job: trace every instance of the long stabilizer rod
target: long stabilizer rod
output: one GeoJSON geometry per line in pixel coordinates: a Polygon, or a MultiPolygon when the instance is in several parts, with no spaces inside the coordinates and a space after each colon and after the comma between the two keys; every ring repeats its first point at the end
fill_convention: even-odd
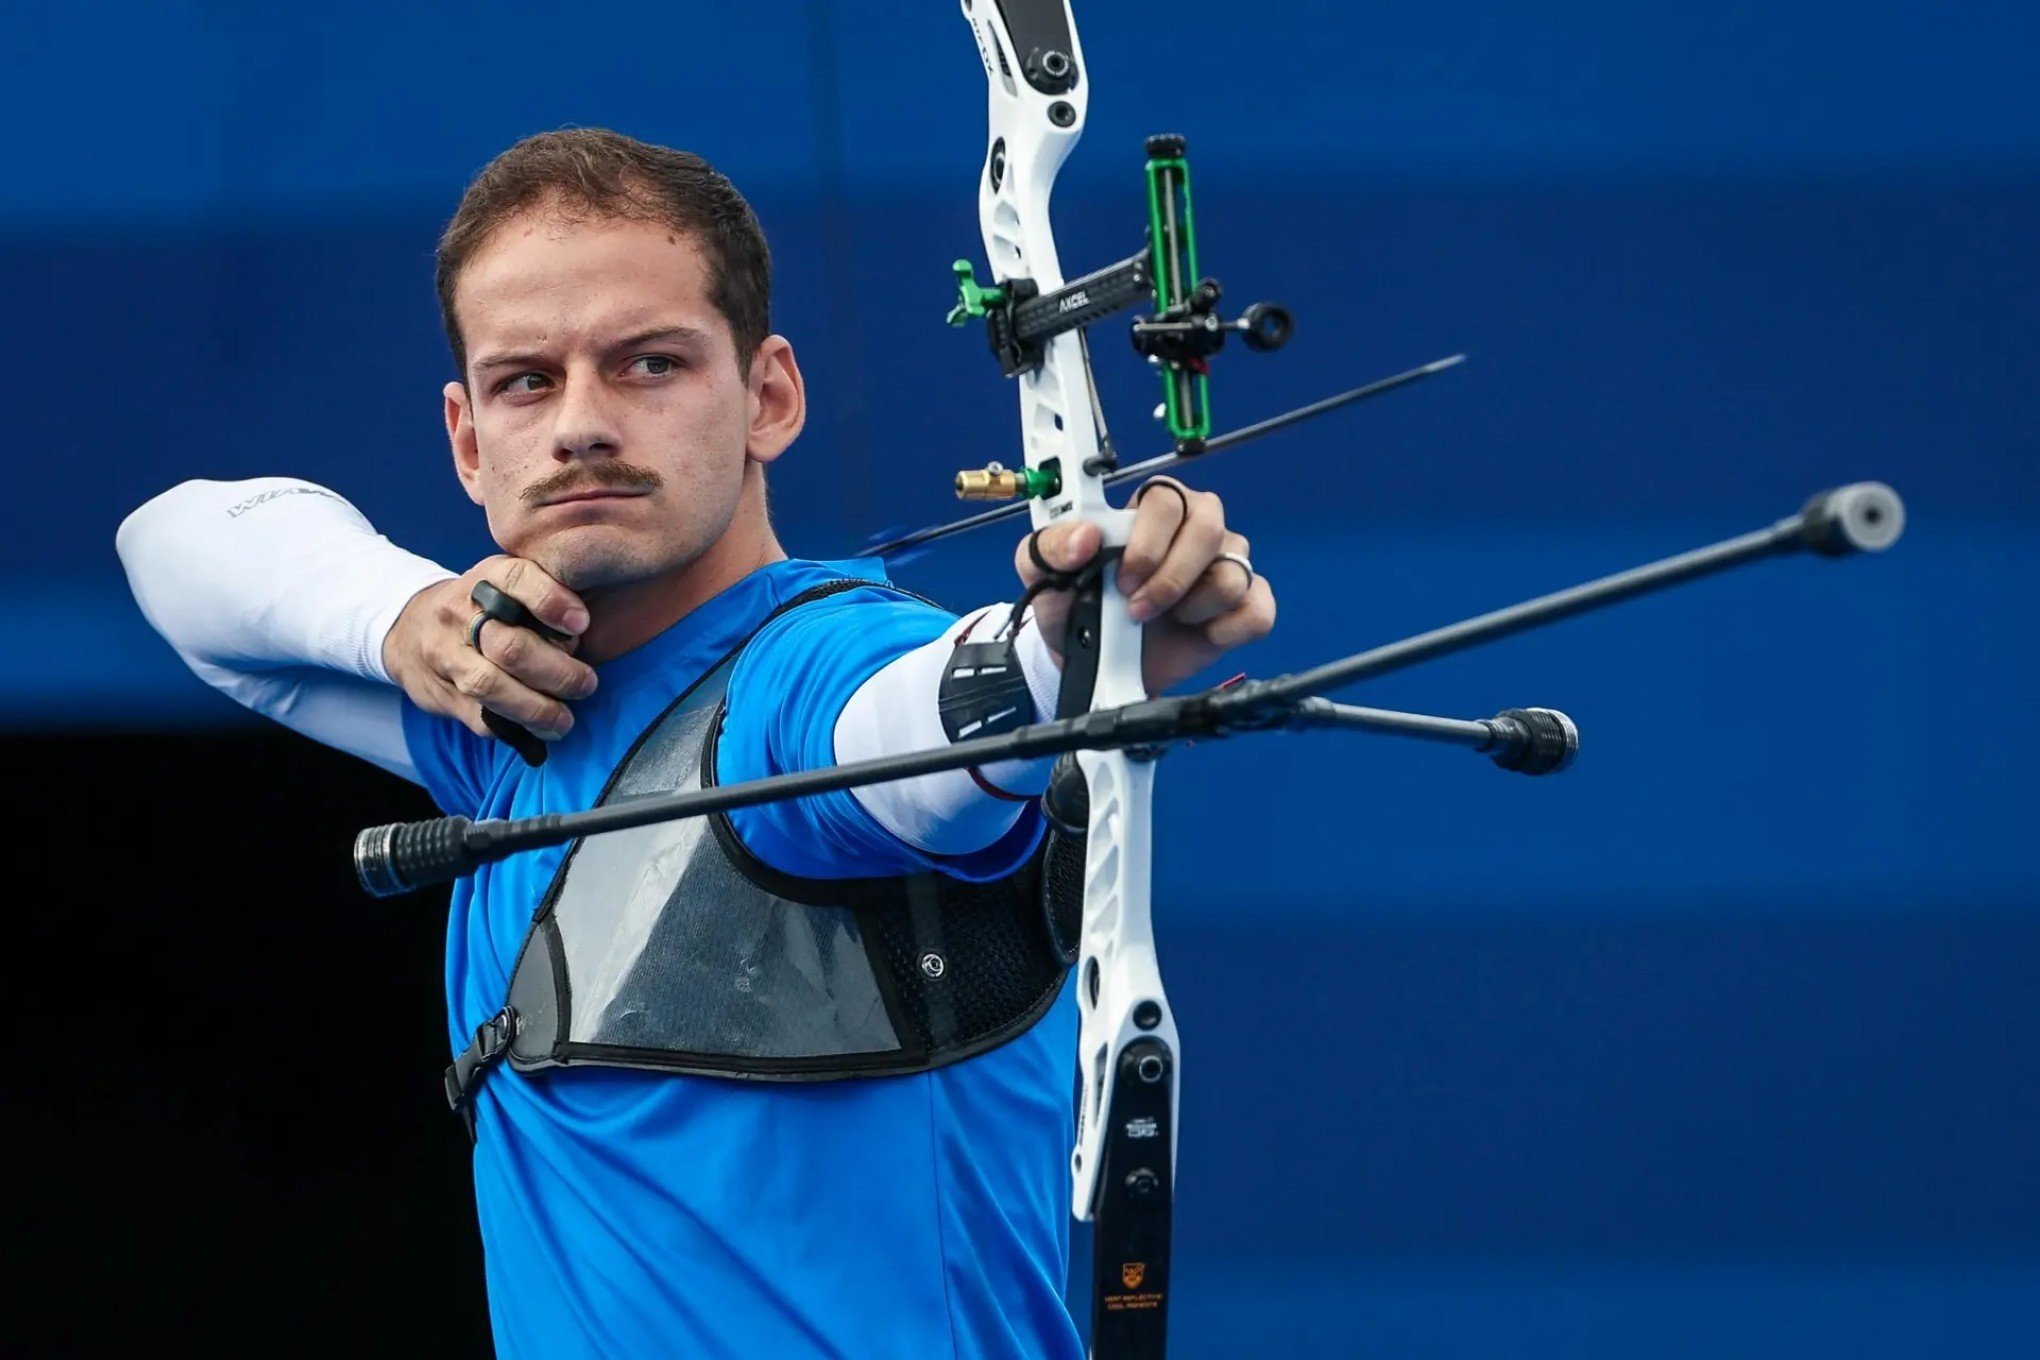
{"type": "Polygon", "coordinates": [[[1894,490],[1881,482],[1862,482],[1813,495],[1799,513],[1760,530],[1498,610],[1292,675],[1238,686],[1215,702],[1248,706],[1260,700],[1303,696],[1345,685],[1772,556],[1804,550],[1835,557],[1886,550],[1901,536],[1905,522],[1904,504],[1894,490]]]}

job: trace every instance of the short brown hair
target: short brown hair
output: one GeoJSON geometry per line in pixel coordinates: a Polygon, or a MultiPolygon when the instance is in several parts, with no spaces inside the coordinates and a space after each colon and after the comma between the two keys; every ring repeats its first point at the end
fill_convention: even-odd
{"type": "Polygon", "coordinates": [[[710,300],[731,327],[740,372],[748,374],[751,358],[769,333],[770,256],[760,225],[748,203],[729,180],[698,155],[649,144],[606,129],[578,127],[526,137],[494,158],[471,182],[437,246],[436,283],[442,319],[462,381],[466,382],[466,347],[453,306],[459,274],[490,235],[510,219],[540,206],[604,218],[658,222],[691,235],[703,252],[710,272],[710,300]]]}

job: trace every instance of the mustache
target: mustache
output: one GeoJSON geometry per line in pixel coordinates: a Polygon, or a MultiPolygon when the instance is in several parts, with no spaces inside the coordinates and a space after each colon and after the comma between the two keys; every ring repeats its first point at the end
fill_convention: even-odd
{"type": "Polygon", "coordinates": [[[651,469],[616,463],[592,463],[584,466],[568,467],[529,486],[519,494],[523,502],[535,506],[560,497],[594,489],[652,491],[663,487],[663,478],[651,469]]]}

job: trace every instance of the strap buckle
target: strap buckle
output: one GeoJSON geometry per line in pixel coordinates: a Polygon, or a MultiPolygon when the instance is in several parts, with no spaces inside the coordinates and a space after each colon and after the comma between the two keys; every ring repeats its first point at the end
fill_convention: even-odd
{"type": "Polygon", "coordinates": [[[471,1121],[472,1116],[468,1108],[474,1093],[490,1068],[507,1053],[516,1033],[516,1013],[507,1006],[479,1026],[471,1043],[444,1072],[443,1089],[450,1109],[471,1121]]]}

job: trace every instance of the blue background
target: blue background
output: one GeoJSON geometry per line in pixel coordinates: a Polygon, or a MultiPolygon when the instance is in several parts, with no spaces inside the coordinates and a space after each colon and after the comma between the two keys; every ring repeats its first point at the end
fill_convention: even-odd
{"type": "MultiPolygon", "coordinates": [[[[1575,715],[1586,749],[1562,779],[1513,781],[1464,756],[1356,737],[1273,738],[1171,756],[1162,775],[1156,905],[1187,1059],[1176,1354],[1873,1355],[2040,1353],[2040,877],[2032,845],[2031,590],[2040,576],[2040,18],[2013,4],[1725,4],[1677,15],[1612,5],[1290,6],[1089,2],[1077,14],[1094,87],[1087,135],[1057,190],[1058,244],[1071,274],[1139,246],[1141,135],[1189,135],[1205,264],[1237,299],[1280,298],[1300,319],[1287,352],[1223,355],[1214,387],[1222,428],[1448,352],[1472,356],[1454,373],[1204,466],[1282,600],[1279,630],[1241,663],[1273,674],[1771,521],[1821,486],[1879,477],[1908,498],[1909,534],[1882,559],[1777,562],[1364,687],[1360,701],[1468,716],[1539,702],[1575,715]]],[[[776,327],[795,341],[810,383],[811,426],[772,485],[782,536],[795,553],[835,556],[874,530],[945,518],[950,471],[1013,453],[1013,399],[975,337],[944,328],[951,258],[976,254],[984,78],[953,6],[819,3],[597,11],[375,3],[326,8],[127,3],[10,13],[0,114],[16,131],[0,213],[0,288],[15,416],[0,563],[18,626],[0,708],[17,731],[215,727],[244,721],[184,671],[127,601],[111,542],[122,514],[177,479],[295,473],[341,489],[397,540],[460,567],[490,548],[447,466],[436,395],[449,370],[430,286],[432,242],[467,176],[517,135],[570,123],[605,125],[707,154],[754,199],[777,255],[776,327]]],[[[1010,537],[995,533],[909,563],[899,578],[959,607],[1008,594],[1010,537]]],[[[1101,333],[1101,381],[1122,449],[1157,451],[1146,370],[1101,333]]]]}

